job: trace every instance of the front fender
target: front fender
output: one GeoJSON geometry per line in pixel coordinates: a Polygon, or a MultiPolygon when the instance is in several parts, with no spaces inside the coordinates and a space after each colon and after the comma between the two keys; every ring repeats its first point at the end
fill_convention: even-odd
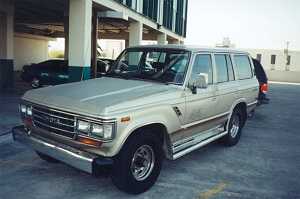
{"type": "Polygon", "coordinates": [[[137,111],[130,115],[130,121],[125,123],[118,122],[118,127],[116,138],[114,142],[114,147],[110,151],[110,155],[113,156],[117,154],[121,149],[128,138],[128,137],[138,129],[142,128],[145,126],[152,124],[160,124],[165,127],[167,132],[167,137],[172,132],[176,131],[180,129],[180,122],[178,117],[170,105],[164,105],[158,106],[137,111]]]}

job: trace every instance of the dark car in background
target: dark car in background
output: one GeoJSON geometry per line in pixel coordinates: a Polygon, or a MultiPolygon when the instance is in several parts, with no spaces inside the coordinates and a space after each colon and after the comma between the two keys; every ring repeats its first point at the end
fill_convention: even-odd
{"type": "MultiPolygon", "coordinates": [[[[56,59],[52,59],[50,60],[45,61],[35,64],[27,65],[23,66],[23,69],[21,75],[21,79],[26,82],[31,83],[32,88],[36,88],[47,85],[54,85],[66,83],[69,81],[68,68],[68,60],[56,59]]],[[[102,59],[98,59],[97,62],[97,77],[99,77],[107,72],[114,61],[115,60],[109,59],[104,58],[102,59]]],[[[94,77],[93,73],[90,77],[94,77]]]]}

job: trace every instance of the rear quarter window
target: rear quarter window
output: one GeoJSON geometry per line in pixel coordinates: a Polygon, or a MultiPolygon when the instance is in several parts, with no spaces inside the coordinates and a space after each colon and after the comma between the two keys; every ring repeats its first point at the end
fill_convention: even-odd
{"type": "Polygon", "coordinates": [[[234,59],[237,69],[239,79],[248,79],[253,77],[253,74],[250,61],[248,56],[246,55],[234,55],[234,59]]]}

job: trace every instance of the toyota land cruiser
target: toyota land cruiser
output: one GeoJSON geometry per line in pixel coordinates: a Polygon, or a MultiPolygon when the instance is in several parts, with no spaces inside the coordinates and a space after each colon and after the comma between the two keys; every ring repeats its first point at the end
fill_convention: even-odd
{"type": "Polygon", "coordinates": [[[92,174],[96,172],[104,165],[111,165],[111,174],[113,183],[120,189],[129,193],[136,194],[144,192],[154,184],[160,173],[163,158],[174,160],[215,140],[220,139],[228,146],[232,146],[238,143],[249,112],[255,108],[259,86],[254,73],[252,61],[248,53],[240,51],[227,49],[209,49],[172,45],[152,45],[150,46],[138,46],[125,49],[105,77],[32,90],[26,92],[22,98],[20,106],[20,112],[24,125],[13,128],[13,135],[14,139],[31,146],[43,160],[50,162],[60,161],[92,174]]]}

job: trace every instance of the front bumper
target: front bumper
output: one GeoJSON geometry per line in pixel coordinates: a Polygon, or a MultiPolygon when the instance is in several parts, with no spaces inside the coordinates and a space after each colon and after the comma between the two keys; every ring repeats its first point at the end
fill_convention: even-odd
{"type": "Polygon", "coordinates": [[[98,168],[102,166],[109,165],[113,163],[111,158],[100,157],[96,155],[59,143],[53,141],[48,139],[34,136],[30,135],[24,128],[24,126],[17,126],[12,129],[12,134],[14,140],[29,146],[36,151],[40,152],[51,157],[83,171],[87,172],[91,174],[96,173],[98,168]]]}

